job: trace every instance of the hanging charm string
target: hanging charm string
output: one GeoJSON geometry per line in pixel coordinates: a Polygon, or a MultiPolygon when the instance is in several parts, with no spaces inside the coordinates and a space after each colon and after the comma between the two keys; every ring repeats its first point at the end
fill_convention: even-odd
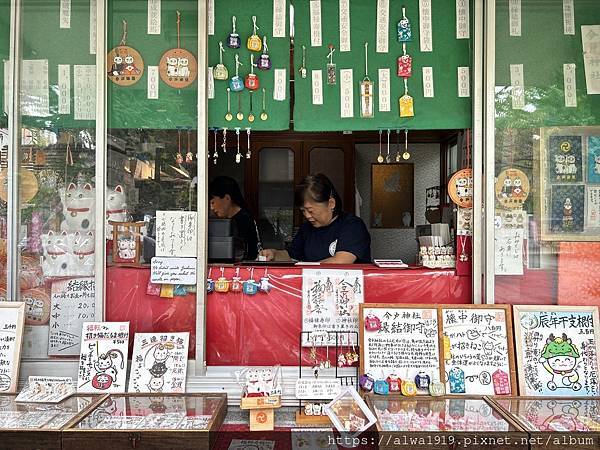
{"type": "Polygon", "coordinates": [[[403,130],[405,131],[405,152],[409,151],[408,150],[408,144],[407,146],[408,140],[408,129],[403,130]]]}
{"type": "Polygon", "coordinates": [[[180,43],[180,18],[181,16],[180,11],[177,11],[177,48],[181,48],[180,43]]]}
{"type": "Polygon", "coordinates": [[[256,16],[252,16],[253,28],[253,34],[256,35],[259,28],[256,23],[257,19],[257,17],[256,16]]]}
{"type": "Polygon", "coordinates": [[[181,128],[179,127],[177,127],[178,137],[178,154],[181,154],[181,128]]]}
{"type": "Polygon", "coordinates": [[[189,127],[186,127],[187,131],[187,152],[185,153],[190,154],[191,152],[191,145],[190,141],[191,137],[191,127],[187,126],[189,127]]]}
{"type": "Polygon", "coordinates": [[[121,46],[125,46],[126,45],[127,33],[127,22],[124,20],[122,21],[123,25],[123,31],[122,38],[119,45],[121,46]]]}
{"type": "Polygon", "coordinates": [[[268,53],[267,38],[267,37],[265,34],[263,37],[263,53],[268,53]]]}
{"type": "Polygon", "coordinates": [[[403,54],[405,57],[407,53],[406,50],[406,43],[403,43],[403,54]]]}
{"type": "Polygon", "coordinates": [[[223,53],[225,52],[222,41],[220,41],[219,44],[220,65],[223,65],[223,53]]]}
{"type": "Polygon", "coordinates": [[[334,47],[330,45],[330,51],[327,56],[328,59],[330,64],[333,64],[333,54],[335,50],[335,48],[334,47]]]}
{"type": "Polygon", "coordinates": [[[236,33],[236,16],[232,16],[232,34],[235,35],[236,33]]]}
{"type": "Polygon", "coordinates": [[[368,79],[368,42],[365,42],[365,79],[368,79]]]}
{"type": "Polygon", "coordinates": [[[66,165],[74,166],[72,151],[70,145],[72,136],[69,132],[68,137],[66,149],[66,165]]]}
{"type": "Polygon", "coordinates": [[[402,13],[403,19],[407,20],[405,19],[407,19],[406,14],[406,7],[404,6],[402,6],[402,13]]]}
{"type": "Polygon", "coordinates": [[[405,95],[408,95],[408,87],[407,78],[404,78],[404,85],[405,91],[405,95]]]}
{"type": "Polygon", "coordinates": [[[243,66],[243,65],[239,60],[239,56],[237,53],[235,56],[236,73],[236,77],[239,77],[239,66],[243,66]]]}

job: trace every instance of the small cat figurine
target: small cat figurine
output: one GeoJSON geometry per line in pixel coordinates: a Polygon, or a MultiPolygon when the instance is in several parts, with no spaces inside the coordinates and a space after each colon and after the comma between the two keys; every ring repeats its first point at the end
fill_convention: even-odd
{"type": "Polygon", "coordinates": [[[81,231],[79,232],[95,230],[95,189],[88,183],[82,186],[78,186],[71,182],[65,192],[63,202],[63,212],[65,219],[61,225],[61,230],[70,232],[81,231]]]}
{"type": "Polygon", "coordinates": [[[72,275],[79,276],[94,276],[95,252],[94,232],[90,231],[86,233],[75,232],[69,236],[69,253],[72,272],[72,275]]]}
{"type": "Polygon", "coordinates": [[[136,243],[133,237],[120,237],[118,243],[118,257],[123,260],[134,260],[136,252],[136,243]]]}
{"type": "Polygon", "coordinates": [[[59,234],[49,230],[47,234],[42,236],[43,252],[42,270],[45,277],[66,276],[71,275],[69,249],[69,238],[66,230],[59,234]]]}
{"type": "Polygon", "coordinates": [[[108,189],[106,196],[106,239],[112,240],[113,226],[108,224],[109,221],[126,222],[128,217],[126,198],[126,195],[121,185],[117,185],[113,190],[108,189]]]}

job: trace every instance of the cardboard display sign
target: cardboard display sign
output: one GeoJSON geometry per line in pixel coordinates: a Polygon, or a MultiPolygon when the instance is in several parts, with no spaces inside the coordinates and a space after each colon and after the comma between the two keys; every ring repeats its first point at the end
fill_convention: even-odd
{"type": "Polygon", "coordinates": [[[16,392],[18,381],[18,377],[20,362],[21,345],[23,334],[25,311],[25,304],[22,302],[0,302],[0,393],[12,393],[16,392]]]}

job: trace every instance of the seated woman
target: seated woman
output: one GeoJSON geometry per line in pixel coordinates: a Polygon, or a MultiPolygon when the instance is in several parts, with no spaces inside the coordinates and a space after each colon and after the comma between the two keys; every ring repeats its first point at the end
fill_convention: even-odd
{"type": "Polygon", "coordinates": [[[330,180],[324,174],[314,174],[306,177],[297,188],[296,199],[306,220],[300,227],[292,242],[286,250],[265,249],[260,253],[268,260],[285,260],[291,258],[303,261],[336,264],[371,263],[370,249],[371,239],[364,222],[353,214],[342,212],[342,200],[330,180]]]}
{"type": "Polygon", "coordinates": [[[235,223],[238,237],[243,240],[246,246],[245,254],[243,259],[248,260],[254,260],[262,248],[258,231],[254,218],[248,209],[237,182],[233,178],[225,176],[220,176],[209,182],[208,193],[210,204],[210,208],[217,218],[230,219],[235,223]]]}

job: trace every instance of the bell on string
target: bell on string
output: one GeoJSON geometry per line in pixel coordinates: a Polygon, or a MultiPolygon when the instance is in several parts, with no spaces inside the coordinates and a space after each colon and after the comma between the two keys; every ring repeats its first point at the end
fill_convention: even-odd
{"type": "Polygon", "coordinates": [[[235,49],[240,48],[241,44],[240,37],[238,33],[237,35],[236,28],[236,16],[232,16],[232,33],[229,34],[227,41],[227,47],[235,49]]]}
{"type": "Polygon", "coordinates": [[[260,70],[267,70],[271,69],[272,65],[272,63],[268,53],[268,49],[266,41],[266,36],[264,36],[263,39],[263,53],[260,55],[257,66],[260,70]]]}

